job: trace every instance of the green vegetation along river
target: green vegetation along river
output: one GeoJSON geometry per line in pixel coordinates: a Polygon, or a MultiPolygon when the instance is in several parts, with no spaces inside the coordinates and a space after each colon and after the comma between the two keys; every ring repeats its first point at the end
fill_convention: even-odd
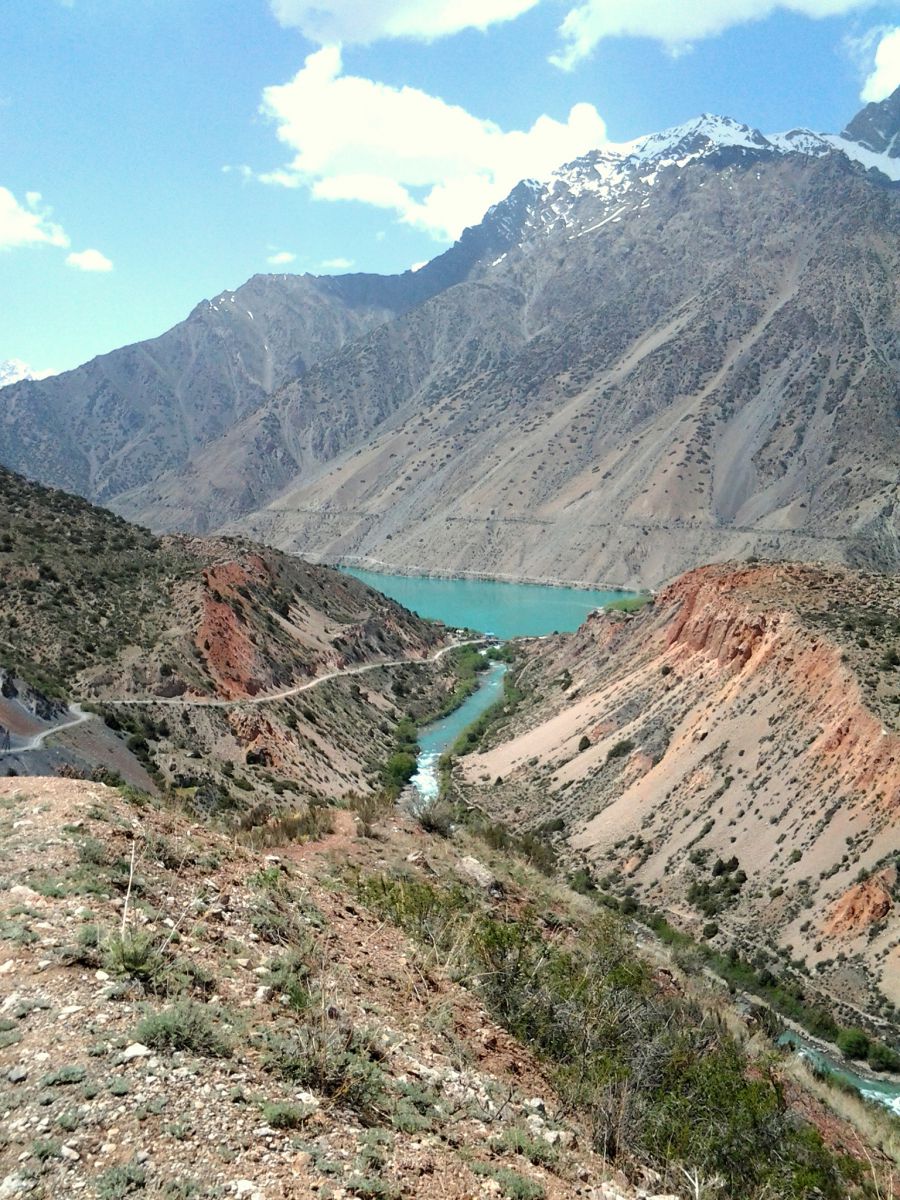
{"type": "Polygon", "coordinates": [[[503,678],[507,668],[503,662],[494,662],[478,677],[478,688],[460,706],[447,716],[428,725],[419,732],[418,739],[420,749],[417,761],[417,771],[410,782],[419,794],[422,805],[426,806],[439,796],[438,762],[442,754],[452,746],[463,731],[503,695],[503,678]]]}
{"type": "Polygon", "coordinates": [[[424,617],[442,621],[452,627],[467,628],[494,635],[501,639],[525,636],[540,636],[554,632],[574,631],[591,611],[608,603],[630,597],[632,593],[612,590],[586,589],[482,580],[394,575],[343,567],[348,573],[424,617]]]}
{"type": "Polygon", "coordinates": [[[779,1039],[779,1044],[792,1047],[796,1052],[809,1062],[812,1067],[826,1076],[856,1089],[864,1098],[887,1107],[895,1116],[900,1116],[900,1085],[892,1078],[876,1079],[862,1075],[825,1054],[814,1044],[792,1030],[784,1033],[779,1039]]]}

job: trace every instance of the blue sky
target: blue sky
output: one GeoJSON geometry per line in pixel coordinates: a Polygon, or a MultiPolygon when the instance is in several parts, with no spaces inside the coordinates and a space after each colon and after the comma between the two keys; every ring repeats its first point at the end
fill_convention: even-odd
{"type": "Polygon", "coordinates": [[[837,132],[866,99],[881,99],[900,83],[900,5],[851,0],[61,0],[7,0],[0,15],[0,359],[20,358],[38,369],[66,369],[119,345],[155,335],[186,315],[198,301],[264,271],[397,271],[432,257],[524,175],[546,175],[556,165],[606,140],[623,141],[707,111],[725,113],[770,132],[801,125],[837,132]]]}

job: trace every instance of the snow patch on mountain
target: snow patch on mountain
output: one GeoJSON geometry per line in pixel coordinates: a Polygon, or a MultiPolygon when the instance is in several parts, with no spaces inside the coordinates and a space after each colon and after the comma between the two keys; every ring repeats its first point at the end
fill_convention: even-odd
{"type": "Polygon", "coordinates": [[[600,227],[596,222],[598,215],[622,210],[623,199],[636,188],[634,212],[645,206],[641,199],[658,182],[661,173],[671,168],[680,170],[692,163],[724,152],[769,156],[795,153],[815,158],[838,152],[867,169],[875,169],[891,181],[900,181],[900,159],[868,149],[845,135],[820,134],[804,128],[768,135],[728,117],[704,114],[688,122],[623,143],[606,145],[558,168],[537,193],[528,224],[544,228],[547,233],[559,224],[570,228],[580,225],[576,212],[584,196],[591,196],[601,203],[600,214],[595,202],[584,210],[584,219],[591,218],[591,231],[600,227]]]}
{"type": "Polygon", "coordinates": [[[31,367],[20,359],[9,359],[0,361],[0,388],[22,381],[43,379],[58,373],[52,370],[37,370],[31,367]]]}

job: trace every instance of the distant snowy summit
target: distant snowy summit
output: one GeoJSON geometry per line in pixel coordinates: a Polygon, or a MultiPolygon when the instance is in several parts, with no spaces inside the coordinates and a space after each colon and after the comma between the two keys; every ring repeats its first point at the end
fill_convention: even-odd
{"type": "Polygon", "coordinates": [[[768,135],[726,116],[704,114],[683,124],[624,143],[606,145],[560,167],[546,181],[528,180],[488,213],[486,220],[499,224],[505,219],[513,226],[511,201],[527,190],[530,202],[524,228],[543,227],[547,232],[561,223],[584,233],[600,227],[583,228],[585,218],[614,223],[633,208],[643,207],[660,173],[706,159],[722,160],[722,156],[766,158],[794,154],[817,158],[838,154],[883,178],[883,182],[900,183],[900,87],[887,100],[865,107],[840,134],[823,134],[803,128],[768,135]],[[586,208],[579,202],[588,195],[595,202],[586,208]]]}
{"type": "Polygon", "coordinates": [[[37,380],[49,377],[56,373],[50,370],[38,371],[19,359],[9,359],[0,362],[0,388],[25,380],[37,380]]]}

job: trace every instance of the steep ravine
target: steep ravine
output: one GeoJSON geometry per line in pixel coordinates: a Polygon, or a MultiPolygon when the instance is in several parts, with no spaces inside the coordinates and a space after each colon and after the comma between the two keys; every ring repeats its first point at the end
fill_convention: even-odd
{"type": "Polygon", "coordinates": [[[465,760],[465,775],[479,805],[532,828],[552,816],[565,820],[565,847],[573,863],[584,861],[614,888],[626,889],[699,937],[705,929],[719,950],[735,944],[750,953],[777,945],[773,967],[793,959],[829,994],[878,1013],[900,1002],[900,927],[895,862],[900,814],[900,733],[898,729],[900,589],[893,578],[815,566],[721,566],[694,570],[676,580],[640,616],[596,615],[573,636],[533,644],[521,677],[531,696],[486,751],[465,760]]]}

